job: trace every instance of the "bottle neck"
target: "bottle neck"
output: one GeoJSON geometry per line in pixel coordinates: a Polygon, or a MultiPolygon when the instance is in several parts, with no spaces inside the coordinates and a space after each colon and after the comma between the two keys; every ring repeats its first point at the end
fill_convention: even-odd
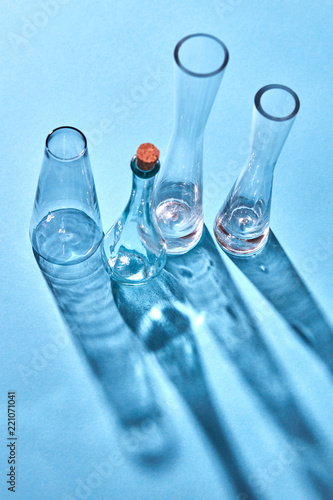
{"type": "Polygon", "coordinates": [[[274,169],[284,144],[288,136],[293,120],[286,121],[272,120],[268,119],[257,111],[255,107],[253,116],[251,140],[251,146],[249,156],[229,195],[228,204],[228,208],[224,205],[221,212],[235,213],[235,206],[240,204],[256,210],[259,223],[251,229],[251,238],[257,237],[256,232],[262,232],[264,226],[268,227],[270,212],[274,169]]]}
{"type": "Polygon", "coordinates": [[[185,72],[176,65],[175,70],[175,105],[174,134],[180,136],[197,138],[203,136],[210,112],[220,85],[223,73],[218,74],[201,78],[185,72]]]}
{"type": "Polygon", "coordinates": [[[155,180],[155,177],[159,169],[159,164],[155,166],[153,170],[146,172],[142,172],[137,166],[134,157],[131,164],[133,172],[132,187],[131,195],[127,209],[138,216],[144,216],[149,215],[151,205],[152,197],[152,192],[155,180]]]}
{"type": "Polygon", "coordinates": [[[276,164],[293,123],[294,119],[286,121],[273,121],[266,118],[259,114],[255,108],[253,115],[251,142],[251,157],[256,164],[268,171],[273,172],[276,164]]]}

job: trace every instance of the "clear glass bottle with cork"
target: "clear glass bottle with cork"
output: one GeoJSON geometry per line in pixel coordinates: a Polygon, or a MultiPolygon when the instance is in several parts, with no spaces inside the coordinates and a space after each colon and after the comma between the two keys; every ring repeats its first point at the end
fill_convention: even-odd
{"type": "Polygon", "coordinates": [[[159,151],[153,144],[145,143],[138,148],[137,153],[131,160],[131,167],[133,175],[132,191],[127,205],[121,216],[112,226],[104,237],[103,245],[104,263],[108,272],[115,281],[126,284],[139,284],[144,283],[155,277],[164,267],[166,260],[166,245],[156,221],[152,206],[152,191],[156,175],[160,168],[159,151]]]}

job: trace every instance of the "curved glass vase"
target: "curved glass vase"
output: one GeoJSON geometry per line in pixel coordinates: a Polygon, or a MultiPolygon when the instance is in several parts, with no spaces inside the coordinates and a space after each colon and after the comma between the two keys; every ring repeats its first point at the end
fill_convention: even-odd
{"type": "Polygon", "coordinates": [[[203,228],[202,197],[202,171],[203,143],[205,127],[228,61],[228,50],[220,40],[210,35],[202,34],[194,34],[186,37],[179,42],[175,48],[174,54],[175,64],[175,113],[173,130],[154,192],[154,208],[159,226],[167,245],[167,254],[183,254],[190,250],[200,239],[203,228]]]}
{"type": "Polygon", "coordinates": [[[103,233],[98,202],[87,147],[86,137],[78,130],[72,127],[61,127],[52,131],[47,137],[43,161],[38,183],[30,226],[30,237],[33,249],[41,257],[47,261],[59,265],[70,265],[79,263],[87,259],[96,251],[103,237],[103,233]]]}
{"type": "MultiPolygon", "coordinates": [[[[131,161],[131,167],[133,175],[132,191],[127,206],[120,217],[107,232],[103,241],[103,257],[105,266],[112,279],[123,284],[133,285],[145,283],[158,275],[165,265],[166,261],[166,246],[156,221],[152,207],[152,191],[156,175],[160,168],[160,163],[158,159],[146,167],[141,165],[145,170],[139,168],[140,163],[136,154],[131,161]]],[[[141,146],[147,146],[147,143],[141,146]]]]}
{"type": "Polygon", "coordinates": [[[274,84],[266,86],[260,89],[255,96],[253,117],[250,155],[244,167],[215,219],[214,232],[217,241],[223,250],[232,254],[243,256],[260,252],[266,243],[268,238],[274,168],[291,128],[300,106],[298,97],[294,91],[283,85],[274,84]]]}

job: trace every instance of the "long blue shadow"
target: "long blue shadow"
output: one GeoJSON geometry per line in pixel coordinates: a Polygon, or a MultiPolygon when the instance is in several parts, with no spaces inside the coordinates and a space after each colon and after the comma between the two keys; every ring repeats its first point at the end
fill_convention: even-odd
{"type": "Polygon", "coordinates": [[[240,498],[245,500],[258,498],[244,473],[235,452],[233,443],[229,439],[231,433],[222,417],[218,417],[210,393],[190,319],[190,306],[185,295],[180,282],[164,269],[161,274],[152,281],[140,286],[126,286],[113,282],[112,287],[116,303],[125,321],[143,342],[148,350],[153,353],[167,376],[174,385],[203,429],[220,459],[224,470],[226,470],[236,492],[244,492],[240,498]]]}
{"type": "Polygon", "coordinates": [[[333,371],[333,330],[314,299],[311,293],[299,275],[274,234],[271,230],[269,239],[264,249],[260,254],[243,258],[229,255],[234,264],[238,267],[298,334],[324,362],[331,371],[333,371]]]}
{"type": "Polygon", "coordinates": [[[149,371],[144,356],[144,352],[140,344],[123,320],[114,302],[109,277],[102,264],[101,247],[90,257],[81,263],[69,266],[55,265],[41,258],[38,254],[34,254],[39,267],[56,301],[58,307],[70,331],[78,349],[83,351],[85,357],[102,387],[108,402],[115,412],[119,426],[120,444],[127,455],[143,464],[160,462],[170,458],[173,454],[175,441],[172,435],[171,428],[157,398],[153,376],[149,371]]]}
{"type": "Polygon", "coordinates": [[[231,358],[243,376],[244,382],[248,384],[265,405],[274,420],[299,450],[299,460],[318,491],[327,495],[332,493],[332,483],[331,472],[333,464],[333,451],[328,443],[323,447],[323,437],[315,422],[304,411],[294,395],[295,391],[269,344],[269,339],[258,327],[251,312],[245,303],[233,281],[209,232],[205,226],[202,238],[196,247],[186,254],[168,259],[166,269],[181,282],[187,298],[197,312],[204,314],[204,321],[217,340],[223,352],[231,358]]]}

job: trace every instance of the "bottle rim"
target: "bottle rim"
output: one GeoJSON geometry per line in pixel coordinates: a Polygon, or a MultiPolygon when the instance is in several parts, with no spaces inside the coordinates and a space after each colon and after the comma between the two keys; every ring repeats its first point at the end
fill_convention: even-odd
{"type": "Polygon", "coordinates": [[[69,161],[73,161],[78,159],[85,155],[87,151],[87,140],[84,134],[78,129],[74,127],[70,126],[62,126],[52,130],[48,135],[46,139],[45,146],[46,150],[49,155],[57,160],[64,161],[64,162],[69,161]],[[83,149],[76,155],[70,157],[64,156],[59,156],[53,152],[50,146],[50,141],[54,136],[54,135],[61,130],[67,130],[76,132],[79,136],[83,143],[83,149]]]}
{"type": "Polygon", "coordinates": [[[148,179],[156,175],[160,169],[160,162],[161,161],[157,160],[155,165],[151,170],[145,171],[140,169],[137,164],[136,159],[136,155],[134,155],[131,161],[130,165],[133,172],[137,177],[145,179],[148,179]]]}
{"type": "Polygon", "coordinates": [[[176,63],[180,68],[182,70],[186,73],[192,76],[197,77],[211,77],[220,73],[224,70],[228,62],[229,58],[229,52],[225,44],[221,40],[214,36],[209,34],[201,33],[195,33],[197,34],[192,34],[185,37],[180,40],[177,44],[174,50],[174,58],[176,63]],[[215,70],[211,72],[204,73],[200,73],[192,71],[183,65],[180,59],[179,52],[181,47],[185,42],[194,37],[198,37],[207,38],[211,39],[218,43],[222,48],[224,52],[224,58],[221,65],[215,70]]]}
{"type": "Polygon", "coordinates": [[[298,112],[300,107],[300,103],[299,99],[297,95],[293,90],[288,87],[284,85],[278,84],[271,84],[263,87],[257,92],[254,99],[254,103],[256,108],[258,112],[266,118],[270,120],[277,121],[281,122],[290,120],[296,116],[298,112]],[[294,108],[292,112],[284,116],[276,116],[269,113],[265,110],[261,102],[263,95],[272,90],[282,90],[289,94],[293,97],[294,101],[294,108]]]}

